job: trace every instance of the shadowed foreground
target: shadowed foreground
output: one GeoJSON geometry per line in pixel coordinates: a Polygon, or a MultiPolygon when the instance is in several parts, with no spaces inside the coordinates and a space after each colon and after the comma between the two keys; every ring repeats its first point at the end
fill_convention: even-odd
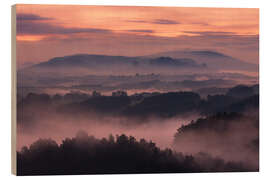
{"type": "Polygon", "coordinates": [[[209,155],[204,153],[200,153],[193,156],[189,156],[174,152],[170,149],[160,150],[152,141],[148,142],[143,139],[137,141],[134,137],[123,135],[115,137],[111,136],[107,139],[97,139],[93,136],[89,136],[84,132],[79,132],[75,138],[67,138],[59,145],[54,141],[50,139],[41,139],[33,143],[29,148],[25,147],[19,152],[17,152],[17,175],[49,175],[72,174],[105,174],[128,173],[181,173],[204,172],[233,172],[258,171],[256,170],[246,168],[242,163],[226,162],[223,160],[218,158],[214,158],[209,155]]]}

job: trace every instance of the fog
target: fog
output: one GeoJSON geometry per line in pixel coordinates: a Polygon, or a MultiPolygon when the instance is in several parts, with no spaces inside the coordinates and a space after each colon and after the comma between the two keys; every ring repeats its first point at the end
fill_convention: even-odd
{"type": "MultiPolygon", "coordinates": [[[[39,139],[53,139],[60,145],[64,139],[74,137],[79,131],[83,131],[100,139],[107,138],[111,135],[119,135],[123,134],[134,137],[138,140],[143,138],[148,141],[152,141],[161,149],[169,148],[175,151],[188,155],[192,155],[200,159],[200,153],[207,153],[213,157],[225,159],[225,161],[244,162],[246,166],[252,169],[257,169],[258,165],[259,148],[257,143],[259,137],[258,126],[258,119],[256,110],[251,110],[249,114],[241,119],[237,118],[233,118],[229,120],[231,122],[225,123],[226,119],[220,123],[207,125],[206,127],[198,125],[196,129],[183,132],[178,138],[175,134],[180,127],[184,126],[188,127],[197,122],[196,119],[203,117],[199,115],[187,115],[184,117],[179,117],[160,119],[157,117],[151,117],[140,123],[128,123],[127,117],[111,117],[92,114],[92,117],[83,117],[84,115],[73,116],[60,114],[47,114],[47,116],[42,115],[39,119],[30,125],[18,123],[17,132],[17,151],[20,151],[23,146],[29,146],[39,139]]],[[[203,165],[208,163],[206,159],[201,159],[203,165]]],[[[204,155],[203,158],[208,157],[204,155]]]]}
{"type": "Polygon", "coordinates": [[[174,149],[181,152],[191,154],[195,154],[201,152],[209,153],[213,156],[221,157],[225,160],[230,161],[238,161],[243,162],[251,166],[255,167],[259,167],[259,129],[258,131],[259,123],[258,110],[254,109],[249,109],[244,116],[240,116],[230,117],[230,120],[227,116],[221,117],[210,117],[206,119],[200,121],[194,122],[184,127],[180,130],[173,146],[174,149]]]}
{"type": "Polygon", "coordinates": [[[208,155],[199,155],[203,153],[209,154],[209,157],[219,158],[223,161],[230,162],[244,163],[250,169],[258,169],[259,135],[258,125],[259,121],[258,113],[259,99],[258,93],[259,85],[247,86],[241,85],[226,89],[206,89],[205,95],[211,92],[224,92],[224,95],[215,95],[202,98],[198,93],[192,92],[186,92],[142,93],[135,96],[129,96],[127,92],[121,91],[115,92],[110,96],[106,96],[93,93],[92,95],[75,92],[70,94],[59,95],[39,94],[31,93],[23,97],[18,98],[17,111],[17,151],[20,151],[24,145],[29,147],[39,139],[51,139],[60,145],[64,139],[73,137],[80,131],[84,131],[89,135],[100,139],[107,138],[111,135],[115,136],[124,134],[127,136],[133,136],[138,140],[143,139],[154,142],[157,147],[164,150],[168,148],[175,152],[193,156],[200,159],[202,165],[212,162],[211,160],[207,161],[208,155]]]}
{"type": "Polygon", "coordinates": [[[152,140],[159,147],[163,149],[166,148],[171,148],[172,146],[174,135],[177,129],[182,125],[188,124],[192,120],[196,119],[199,115],[194,115],[183,118],[184,117],[179,117],[164,119],[161,121],[156,120],[159,117],[153,118],[154,120],[148,119],[146,123],[139,124],[135,125],[134,124],[130,125],[123,123],[126,122],[126,118],[104,117],[95,117],[95,115],[92,116],[91,119],[85,118],[80,117],[80,119],[73,117],[54,115],[50,115],[50,117],[40,117],[39,121],[32,124],[30,127],[19,123],[17,129],[17,150],[19,150],[24,146],[28,146],[32,143],[40,138],[49,138],[54,139],[57,143],[61,143],[62,140],[68,137],[73,137],[78,131],[82,130],[98,138],[108,137],[110,134],[115,135],[126,134],[126,135],[135,137],[137,139],[143,138],[147,140],[152,140]]]}

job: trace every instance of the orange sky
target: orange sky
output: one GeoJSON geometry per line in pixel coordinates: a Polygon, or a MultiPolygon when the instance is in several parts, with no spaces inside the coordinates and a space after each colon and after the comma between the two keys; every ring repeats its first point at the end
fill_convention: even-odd
{"type": "MultiPolygon", "coordinates": [[[[227,42],[226,36],[237,37],[242,39],[246,37],[251,38],[258,37],[259,31],[259,9],[213,8],[193,8],[171,7],[143,7],[95,6],[61,5],[16,5],[17,17],[17,42],[19,50],[19,58],[23,61],[32,61],[37,60],[37,55],[23,55],[21,51],[28,53],[35,48],[41,52],[40,48],[47,52],[39,60],[41,61],[56,55],[65,55],[67,50],[59,48],[59,53],[53,53],[56,49],[50,49],[49,43],[55,43],[54,48],[68,41],[72,41],[73,45],[69,47],[65,44],[66,49],[80,49],[77,51],[72,50],[72,53],[80,53],[84,52],[89,53],[102,53],[104,48],[97,49],[94,45],[100,46],[107,42],[114,41],[116,48],[114,51],[111,46],[109,51],[105,51],[104,54],[121,54],[118,48],[122,46],[116,42],[122,42],[130,36],[130,43],[139,43],[137,39],[142,39],[143,44],[156,52],[166,50],[184,48],[188,48],[176,42],[175,39],[181,40],[188,38],[192,40],[200,41],[200,45],[204,46],[211,49],[211,45],[202,45],[204,40],[206,44],[207,39],[202,39],[202,37],[212,38],[218,36],[217,39],[224,37],[227,42]],[[85,46],[89,46],[93,51],[82,50],[85,46]],[[156,47],[155,43],[160,43],[161,48],[156,47]],[[93,46],[89,41],[95,41],[93,46]],[[165,48],[165,39],[168,46],[165,48]],[[88,43],[84,40],[89,39],[88,43]]],[[[139,46],[133,45],[130,50],[127,48],[123,55],[139,55],[148,53],[139,46]],[[133,54],[132,50],[136,49],[133,54]]],[[[228,53],[235,54],[224,47],[220,46],[218,50],[228,53]]],[[[247,42],[255,43],[254,48],[258,42],[251,40],[247,42]]],[[[224,43],[224,39],[219,41],[224,43]]],[[[254,58],[258,55],[254,53],[254,58]]]]}

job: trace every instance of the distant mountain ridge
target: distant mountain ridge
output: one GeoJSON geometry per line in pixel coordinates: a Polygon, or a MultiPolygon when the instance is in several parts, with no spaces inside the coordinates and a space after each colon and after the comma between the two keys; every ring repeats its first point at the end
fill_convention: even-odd
{"type": "Polygon", "coordinates": [[[183,66],[202,67],[202,65],[195,62],[194,60],[186,58],[174,58],[168,57],[146,58],[135,57],[115,56],[99,55],[83,54],[77,54],[79,55],[75,55],[60,57],[53,58],[46,62],[41,63],[33,66],[31,67],[57,67],[62,66],[60,67],[71,66],[79,66],[87,68],[91,68],[91,66],[114,65],[128,65],[137,66],[141,65],[148,66],[156,65],[173,66],[183,66]]]}
{"type": "Polygon", "coordinates": [[[130,57],[124,56],[97,55],[93,54],[78,54],[67,56],[53,58],[47,61],[24,68],[18,71],[32,75],[32,73],[38,74],[43,73],[59,75],[69,75],[96,74],[100,75],[104,74],[109,75],[114,75],[137,74],[135,73],[144,74],[154,73],[157,74],[191,74],[198,73],[221,72],[233,72],[237,71],[258,72],[258,65],[245,62],[218,52],[212,51],[171,51],[147,56],[130,57]]]}
{"type": "Polygon", "coordinates": [[[192,59],[197,63],[203,63],[207,65],[207,67],[215,69],[230,70],[244,70],[248,71],[257,72],[258,70],[258,65],[256,64],[249,63],[238,59],[219,52],[206,50],[182,50],[180,51],[173,51],[163,52],[151,55],[144,57],[153,58],[163,56],[168,56],[172,58],[188,58],[192,59]]]}
{"type": "Polygon", "coordinates": [[[218,52],[212,51],[191,51],[191,53],[199,55],[215,56],[230,57],[226,55],[218,52]]]}

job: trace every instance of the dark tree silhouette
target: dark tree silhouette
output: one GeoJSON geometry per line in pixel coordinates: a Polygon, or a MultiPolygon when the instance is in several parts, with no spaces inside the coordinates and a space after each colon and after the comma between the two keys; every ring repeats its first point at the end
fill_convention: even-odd
{"type": "Polygon", "coordinates": [[[214,172],[243,171],[249,171],[249,169],[245,169],[241,163],[225,162],[221,159],[213,158],[211,156],[204,154],[200,154],[196,160],[196,156],[189,156],[174,152],[169,149],[161,150],[153,142],[142,139],[138,142],[133,136],[120,135],[115,138],[111,135],[107,138],[97,139],[93,136],[89,136],[84,132],[78,132],[75,138],[67,138],[59,145],[54,141],[50,139],[41,139],[35,142],[29,147],[23,147],[21,151],[17,153],[17,174],[22,175],[75,174],[104,174],[127,173],[174,173],[205,172],[214,172]],[[207,160],[208,165],[204,165],[202,160],[207,160]]]}

